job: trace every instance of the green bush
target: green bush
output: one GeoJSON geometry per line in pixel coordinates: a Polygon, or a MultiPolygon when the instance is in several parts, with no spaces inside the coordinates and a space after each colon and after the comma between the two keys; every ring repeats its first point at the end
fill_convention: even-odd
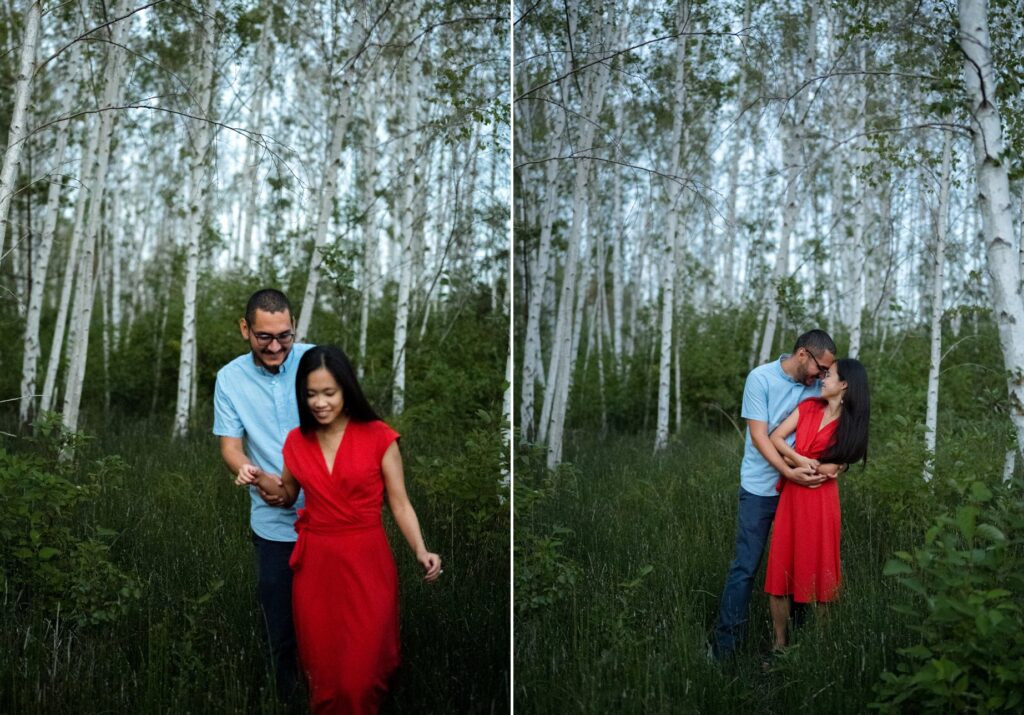
{"type": "Polygon", "coordinates": [[[962,504],[955,511],[939,517],[926,533],[924,545],[912,553],[900,552],[886,564],[884,574],[897,578],[910,594],[910,600],[893,608],[907,617],[920,642],[899,651],[902,659],[894,672],[884,672],[876,689],[880,701],[873,706],[884,712],[1020,712],[1024,704],[1024,607],[1024,503],[1019,496],[1020,484],[997,495],[979,481],[963,489],[962,504]]]}
{"type": "MultiPolygon", "coordinates": [[[[141,596],[141,588],[135,577],[122,571],[111,561],[108,540],[116,536],[115,532],[94,526],[82,527],[79,518],[100,495],[101,482],[119,480],[127,467],[119,458],[108,458],[91,465],[83,484],[71,481],[70,466],[55,459],[32,455],[15,455],[0,447],[0,539],[4,545],[0,555],[0,576],[5,591],[18,608],[61,617],[79,624],[111,623],[129,611],[141,596]]],[[[62,439],[56,445],[68,442],[62,439]]]]}
{"type": "Polygon", "coordinates": [[[517,441],[515,485],[514,580],[516,610],[520,617],[541,611],[567,599],[573,595],[581,572],[580,566],[563,551],[565,539],[573,537],[573,531],[560,525],[539,527],[540,523],[548,521],[540,515],[555,493],[555,479],[560,481],[572,467],[567,465],[560,467],[557,473],[544,468],[544,449],[517,441]]]}

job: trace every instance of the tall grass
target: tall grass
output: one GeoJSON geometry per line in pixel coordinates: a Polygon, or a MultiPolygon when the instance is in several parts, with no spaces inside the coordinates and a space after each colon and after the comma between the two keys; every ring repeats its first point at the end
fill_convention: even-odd
{"type": "MultiPolygon", "coordinates": [[[[284,713],[273,694],[255,592],[255,565],[248,524],[248,496],[232,484],[212,436],[200,435],[178,443],[166,438],[167,425],[141,421],[110,425],[85,449],[82,460],[117,454],[129,464],[126,477],[102,488],[99,497],[75,519],[117,531],[111,554],[120,568],[138,575],[143,584],[141,601],[124,618],[105,626],[70,626],[58,612],[40,613],[24,607],[31,594],[0,590],[0,713],[284,713]]],[[[431,546],[445,557],[445,575],[437,585],[423,585],[417,565],[389,516],[384,520],[399,569],[403,663],[395,682],[388,709],[401,712],[502,712],[508,709],[508,550],[486,548],[458,536],[444,507],[422,495],[414,467],[407,468],[409,492],[431,546]]],[[[6,447],[19,448],[13,438],[6,447]]]]}
{"type": "MultiPolygon", "coordinates": [[[[843,591],[837,603],[812,611],[793,639],[794,647],[765,674],[760,666],[771,641],[767,599],[762,591],[764,565],[756,582],[745,642],[734,662],[720,666],[708,660],[706,645],[733,550],[741,444],[735,432],[715,433],[691,427],[664,454],[653,456],[647,436],[581,437],[572,450],[573,467],[557,474],[555,486],[524,523],[517,512],[517,526],[542,532],[560,527],[572,532],[562,538],[564,554],[578,565],[580,578],[569,596],[547,607],[518,612],[515,645],[517,713],[593,712],[750,713],[816,712],[864,713],[875,698],[872,689],[882,671],[893,667],[897,649],[913,639],[904,620],[890,609],[900,587],[882,576],[883,565],[895,549],[909,549],[922,541],[920,522],[894,519],[889,508],[859,483],[860,467],[854,468],[841,484],[843,519],[843,591]]],[[[531,476],[518,469],[517,481],[531,476]]]]}

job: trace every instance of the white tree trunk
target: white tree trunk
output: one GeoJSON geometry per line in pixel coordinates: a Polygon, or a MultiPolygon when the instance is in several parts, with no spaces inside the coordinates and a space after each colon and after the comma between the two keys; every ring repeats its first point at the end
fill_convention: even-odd
{"type": "Polygon", "coordinates": [[[1024,301],[1021,294],[1020,264],[1014,249],[1014,232],[1008,176],[999,111],[995,103],[996,86],[985,0],[959,0],[960,45],[966,57],[964,65],[965,81],[974,122],[972,128],[976,158],[978,201],[983,220],[983,231],[987,245],[988,268],[991,278],[991,291],[1008,380],[1011,419],[1017,432],[1018,451],[1024,449],[1024,301]]]}
{"type": "Polygon", "coordinates": [[[939,375],[941,363],[944,268],[944,256],[948,219],[948,209],[951,178],[951,155],[952,133],[947,130],[944,134],[939,202],[934,221],[935,231],[935,247],[933,257],[933,280],[931,322],[931,339],[925,429],[925,443],[926,455],[923,475],[924,481],[930,481],[934,472],[934,467],[939,389],[939,375]]]}
{"type": "MultiPolygon", "coordinates": [[[[558,303],[557,316],[540,427],[539,438],[548,444],[547,466],[552,469],[561,461],[562,445],[574,354],[572,350],[573,324],[578,264],[582,239],[582,227],[585,220],[591,167],[588,161],[576,170],[573,197],[573,213],[568,239],[568,251],[565,262],[561,292],[558,303]]],[[[590,87],[586,117],[580,132],[579,147],[590,147],[593,143],[595,128],[605,97],[610,69],[603,64],[597,71],[590,87]]],[[[620,18],[619,35],[614,42],[622,39],[629,26],[625,18],[620,18]]]]}
{"type": "MultiPolygon", "coordinates": [[[[315,308],[320,269],[323,261],[328,229],[333,212],[343,145],[352,113],[350,109],[355,82],[355,73],[352,67],[345,69],[345,75],[338,90],[337,104],[335,108],[330,145],[324,165],[313,247],[307,272],[307,281],[296,330],[298,340],[306,340],[315,308]]],[[[354,22],[350,34],[349,51],[354,52],[362,43],[367,32],[360,22],[354,22]]],[[[413,104],[418,100],[410,99],[413,104]]]]}
{"type": "MultiPolygon", "coordinates": [[[[13,106],[11,112],[11,122],[0,175],[0,264],[3,260],[10,207],[15,192],[22,155],[27,134],[26,118],[30,96],[30,86],[35,66],[35,58],[39,42],[42,7],[42,3],[38,0],[30,1],[25,12],[24,30],[19,63],[13,94],[13,106]]],[[[16,239],[12,231],[12,246],[16,239]]]]}
{"type": "MultiPolygon", "coordinates": [[[[59,211],[59,203],[63,182],[62,170],[70,131],[70,122],[60,122],[56,142],[54,167],[50,177],[43,229],[40,236],[34,264],[31,289],[28,304],[24,337],[24,349],[21,388],[21,402],[19,408],[19,422],[23,427],[33,419],[38,402],[36,394],[38,364],[41,352],[40,335],[40,323],[45,295],[45,286],[59,211]]],[[[61,117],[69,113],[74,95],[73,91],[66,91],[62,100],[61,117]]],[[[78,60],[77,44],[72,47],[71,66],[78,60]]]]}
{"type": "Polygon", "coordinates": [[[778,291],[788,271],[790,247],[790,241],[798,214],[798,193],[800,142],[795,135],[797,131],[796,126],[790,123],[787,127],[783,147],[784,161],[787,166],[786,190],[783,211],[783,219],[772,277],[766,289],[765,301],[767,312],[765,327],[757,362],[762,365],[771,359],[780,310],[778,291]]]}
{"type": "MultiPolygon", "coordinates": [[[[524,345],[522,379],[519,386],[520,398],[520,427],[522,439],[529,441],[537,435],[535,423],[535,385],[542,374],[541,317],[544,296],[549,274],[552,229],[561,193],[557,184],[560,161],[548,161],[545,165],[543,183],[544,206],[540,216],[541,226],[537,253],[531,278],[524,345]]],[[[559,156],[564,144],[565,112],[556,107],[549,132],[549,156],[559,156]]],[[[563,93],[568,90],[568,80],[562,82],[563,93]]]]}
{"type": "MultiPolygon", "coordinates": [[[[248,147],[248,156],[245,170],[246,200],[240,238],[239,255],[240,264],[247,271],[250,267],[253,230],[255,226],[257,213],[257,201],[260,191],[259,171],[260,157],[264,150],[257,142],[250,140],[248,147]]],[[[273,54],[270,44],[270,37],[272,33],[273,11],[271,10],[264,21],[256,51],[256,86],[251,115],[252,119],[251,131],[262,133],[264,105],[270,82],[270,70],[273,54]]]]}
{"type": "MultiPolygon", "coordinates": [[[[88,200],[88,214],[85,225],[82,253],[78,263],[74,305],[72,315],[74,320],[69,348],[69,361],[62,415],[64,428],[72,432],[77,430],[80,404],[88,353],[88,347],[97,276],[94,264],[109,163],[111,138],[116,114],[111,108],[115,106],[120,90],[124,60],[124,54],[118,46],[124,33],[127,20],[122,20],[109,27],[111,43],[108,47],[108,59],[106,67],[106,81],[97,129],[96,150],[88,200]]],[[[127,13],[127,0],[119,0],[114,11],[118,18],[127,13]]]]}
{"type": "Polygon", "coordinates": [[[419,89],[420,71],[418,67],[409,67],[406,119],[407,134],[404,142],[404,178],[401,203],[400,236],[401,253],[399,257],[399,282],[393,343],[393,358],[392,363],[393,383],[392,409],[394,414],[400,414],[404,409],[406,353],[410,307],[411,288],[414,278],[414,268],[413,251],[415,242],[414,229],[414,202],[416,186],[416,173],[417,153],[415,129],[419,120],[419,89]]]}
{"type": "MultiPolygon", "coordinates": [[[[199,266],[199,241],[206,209],[206,176],[212,137],[212,126],[209,121],[196,121],[190,126],[191,146],[191,157],[188,188],[189,196],[186,220],[186,253],[183,319],[180,346],[177,392],[173,436],[177,438],[188,434],[192,403],[193,384],[196,367],[196,300],[199,266]]],[[[202,33],[201,50],[200,91],[198,97],[198,113],[209,120],[213,101],[213,70],[216,51],[216,41],[213,27],[200,27],[196,30],[202,33]]],[[[216,11],[216,0],[207,0],[204,15],[213,18],[216,11]]]]}
{"type": "Polygon", "coordinates": [[[377,253],[378,231],[375,202],[375,191],[377,176],[377,114],[376,81],[371,81],[365,108],[367,123],[366,142],[362,155],[362,186],[360,206],[364,212],[361,234],[363,241],[362,266],[362,289],[360,299],[360,322],[358,344],[359,358],[357,372],[360,379],[364,377],[370,307],[376,282],[375,266],[377,253]]]}
{"type": "MultiPolygon", "coordinates": [[[[677,234],[681,194],[682,190],[671,181],[666,186],[667,195],[664,257],[660,264],[663,273],[660,336],[660,352],[657,415],[654,451],[663,450],[667,444],[669,429],[671,369],[672,364],[673,326],[675,302],[675,279],[677,270],[678,240],[677,234]]],[[[686,101],[686,65],[687,35],[681,34],[677,46],[675,60],[675,74],[673,95],[683,107],[686,101]]],[[[682,138],[683,112],[673,112],[673,126],[669,141],[670,157],[666,173],[673,175],[680,175],[680,146],[682,138]]],[[[680,3],[677,21],[680,30],[684,29],[686,3],[680,3]]]]}

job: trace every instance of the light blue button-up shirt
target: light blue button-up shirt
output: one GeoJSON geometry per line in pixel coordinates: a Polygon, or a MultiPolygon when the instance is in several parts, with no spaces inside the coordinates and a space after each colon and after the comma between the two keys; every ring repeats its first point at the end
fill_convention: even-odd
{"type": "MultiPolygon", "coordinates": [[[[280,474],[283,467],[282,449],[287,434],[299,424],[295,392],[295,375],[300,357],[314,345],[296,343],[276,374],[256,364],[250,352],[233,360],[218,371],[214,395],[214,434],[221,437],[243,438],[244,449],[253,464],[269,473],[280,474]]],[[[271,507],[264,502],[255,487],[250,486],[251,513],[250,520],[251,528],[259,536],[270,541],[296,541],[294,526],[296,510],[304,506],[304,495],[300,492],[298,499],[291,508],[271,507]]]]}
{"type": "MultiPolygon", "coordinates": [[[[821,395],[820,380],[809,386],[794,380],[782,369],[781,361],[789,356],[784,354],[776,361],[759,366],[750,372],[746,380],[743,396],[741,415],[745,420],[755,420],[767,422],[769,434],[788,417],[802,400],[821,395]]],[[[768,462],[753,443],[748,426],[746,431],[744,454],[740,470],[742,489],[759,496],[777,496],[775,488],[780,475],[768,462]]],[[[791,446],[794,442],[794,435],[790,435],[788,441],[791,446]]]]}

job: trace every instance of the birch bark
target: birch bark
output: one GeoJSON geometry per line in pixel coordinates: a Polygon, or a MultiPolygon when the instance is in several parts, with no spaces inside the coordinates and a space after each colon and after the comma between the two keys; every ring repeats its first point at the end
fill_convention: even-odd
{"type": "MultiPolygon", "coordinates": [[[[680,208],[681,190],[670,182],[666,187],[667,196],[664,259],[660,262],[663,271],[660,342],[659,381],[654,450],[659,451],[667,447],[671,396],[670,387],[671,380],[673,323],[675,301],[675,280],[677,268],[678,244],[677,230],[680,208]]],[[[686,105],[686,67],[687,35],[681,34],[676,48],[673,96],[677,98],[681,107],[686,105]]],[[[680,173],[680,156],[683,125],[683,111],[675,111],[673,115],[672,132],[670,138],[670,156],[667,173],[674,176],[680,173]]],[[[685,28],[686,2],[681,2],[676,19],[680,32],[685,28]]]]}
{"type": "MultiPolygon", "coordinates": [[[[89,193],[79,200],[88,200],[88,211],[83,238],[82,253],[78,263],[73,314],[74,319],[69,347],[69,361],[62,414],[64,428],[72,433],[77,430],[80,404],[88,352],[88,346],[97,277],[95,256],[110,156],[111,137],[116,116],[112,109],[116,104],[120,89],[125,54],[118,48],[128,20],[122,20],[109,27],[111,43],[108,48],[107,75],[97,129],[96,149],[89,193]]],[[[127,14],[127,0],[119,0],[114,11],[118,18],[127,14]]]]}
{"type": "Polygon", "coordinates": [[[1020,264],[1013,245],[1014,232],[1008,174],[1000,115],[996,103],[996,86],[985,0],[959,0],[960,46],[965,55],[964,70],[966,87],[973,119],[972,129],[976,160],[978,202],[983,220],[983,232],[987,245],[988,270],[992,280],[990,287],[1008,379],[1011,419],[1016,431],[1018,452],[1024,449],[1024,301],[1021,294],[1020,264]]]}
{"type": "Polygon", "coordinates": [[[933,255],[933,281],[931,315],[931,334],[925,429],[925,443],[926,455],[923,473],[924,482],[930,481],[934,471],[934,466],[939,388],[939,374],[941,362],[944,271],[944,255],[947,229],[950,186],[952,132],[944,131],[939,200],[934,222],[935,230],[935,247],[933,255]]]}
{"type": "MultiPolygon", "coordinates": [[[[20,393],[22,397],[19,407],[19,424],[25,426],[34,418],[39,396],[34,394],[37,388],[37,373],[41,350],[40,337],[40,322],[45,296],[45,288],[59,209],[59,204],[63,183],[62,169],[65,158],[70,130],[70,122],[60,122],[57,132],[54,167],[50,177],[43,229],[41,233],[33,267],[33,275],[27,310],[24,343],[21,389],[20,393]]],[[[74,93],[66,90],[62,101],[61,116],[66,116],[70,111],[74,93]]],[[[77,66],[78,44],[72,47],[70,66],[77,66]]]]}
{"type": "MultiPolygon", "coordinates": [[[[574,306],[576,297],[577,274],[583,225],[585,218],[591,165],[587,162],[576,173],[573,196],[573,210],[561,290],[558,302],[557,315],[539,436],[548,445],[547,466],[552,469],[561,461],[562,445],[567,404],[571,381],[574,306]],[[551,419],[545,419],[546,412],[551,419]]],[[[597,69],[590,88],[584,122],[580,131],[579,147],[592,147],[597,121],[605,98],[610,69],[605,63],[597,69]]],[[[612,46],[619,46],[629,28],[629,21],[623,17],[612,46]]],[[[604,30],[607,34],[612,20],[608,17],[604,30]]],[[[575,7],[570,16],[575,15],[575,7]]]]}
{"type": "Polygon", "coordinates": [[[419,68],[410,66],[408,74],[408,100],[406,121],[407,133],[404,143],[404,179],[402,193],[400,227],[399,283],[394,333],[392,366],[393,380],[392,408],[395,415],[404,411],[406,354],[410,308],[410,296],[414,269],[413,250],[415,242],[414,229],[414,200],[415,196],[417,151],[415,129],[419,120],[419,87],[420,73],[419,68]]]}
{"type": "MultiPolygon", "coordinates": [[[[186,254],[183,319],[180,346],[178,380],[173,435],[177,438],[187,435],[193,402],[193,385],[196,368],[196,298],[199,268],[199,241],[205,216],[206,200],[207,169],[212,141],[212,126],[209,121],[196,121],[190,126],[191,146],[191,159],[188,188],[189,192],[188,211],[186,218],[186,254]]],[[[215,29],[211,27],[198,27],[196,31],[202,34],[200,54],[201,59],[199,103],[198,112],[209,120],[212,109],[214,76],[213,71],[216,48],[215,29]]],[[[207,0],[204,15],[211,18],[215,16],[217,0],[207,0]]]]}
{"type": "MultiPolygon", "coordinates": [[[[30,0],[25,12],[24,29],[18,68],[15,82],[11,120],[0,176],[0,264],[5,256],[5,241],[11,204],[15,190],[27,133],[26,121],[31,93],[31,82],[34,71],[37,48],[39,43],[42,8],[40,0],[30,0]]],[[[16,239],[12,231],[12,246],[16,239]]]]}
{"type": "MultiPolygon", "coordinates": [[[[257,200],[260,192],[259,171],[261,148],[256,142],[250,140],[248,148],[248,156],[245,175],[245,182],[248,188],[240,239],[239,254],[240,263],[245,269],[249,269],[252,246],[252,236],[258,209],[257,200]]],[[[272,32],[273,12],[271,9],[264,22],[256,50],[256,84],[254,102],[252,112],[252,132],[262,132],[265,97],[268,91],[273,54],[269,39],[272,32]]]]}
{"type": "MultiPolygon", "coordinates": [[[[328,228],[332,217],[344,142],[351,116],[351,105],[355,82],[353,67],[344,70],[345,74],[338,92],[331,135],[331,142],[324,166],[314,239],[314,244],[307,272],[307,281],[296,329],[297,340],[306,340],[315,307],[320,270],[323,260],[328,228]]],[[[349,57],[362,44],[366,35],[366,30],[360,22],[353,22],[349,43],[349,57]]]]}

